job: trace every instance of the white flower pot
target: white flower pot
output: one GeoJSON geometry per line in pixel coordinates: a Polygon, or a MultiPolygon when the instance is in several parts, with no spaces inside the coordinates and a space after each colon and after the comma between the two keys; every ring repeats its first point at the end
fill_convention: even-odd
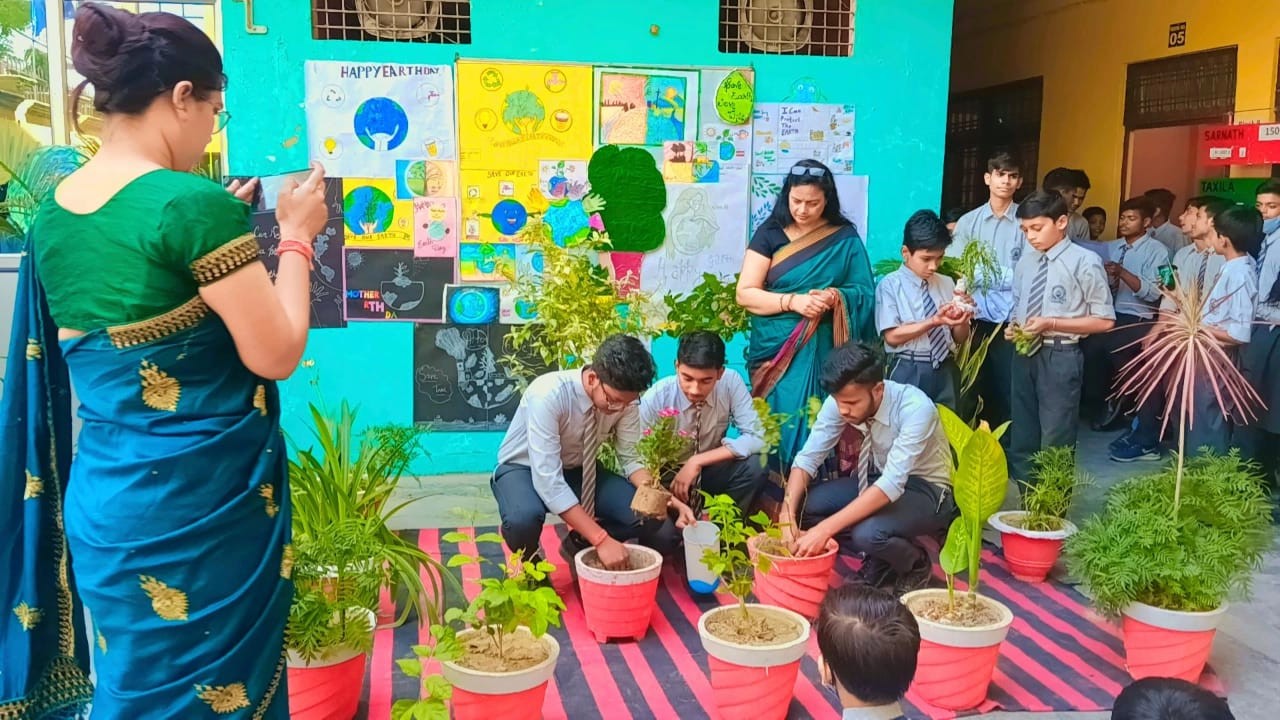
{"type": "Polygon", "coordinates": [[[704,613],[699,619],[698,630],[702,644],[709,656],[710,677],[715,702],[723,720],[785,720],[791,702],[801,659],[806,651],[810,634],[809,622],[796,612],[781,608],[753,603],[746,606],[753,612],[767,612],[792,620],[802,630],[796,639],[772,646],[748,646],[724,640],[711,635],[706,628],[708,619],[718,613],[740,611],[736,604],[718,607],[704,613]]]}
{"type": "MultiPolygon", "coordinates": [[[[936,706],[952,710],[966,710],[978,707],[985,699],[1003,641],[1013,620],[1013,615],[1008,607],[990,598],[979,596],[997,610],[1000,619],[991,624],[969,628],[946,625],[916,616],[921,638],[916,675],[912,687],[923,699],[936,706]]],[[[910,609],[913,601],[929,599],[947,600],[947,589],[924,589],[905,594],[901,600],[910,609]]]]}

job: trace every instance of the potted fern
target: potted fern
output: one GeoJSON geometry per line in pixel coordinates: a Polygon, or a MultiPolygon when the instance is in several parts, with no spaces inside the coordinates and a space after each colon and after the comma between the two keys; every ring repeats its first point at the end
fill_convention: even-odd
{"type": "Polygon", "coordinates": [[[1159,310],[1153,331],[1136,357],[1119,371],[1119,392],[1134,397],[1139,407],[1162,386],[1180,391],[1167,393],[1162,434],[1172,420],[1177,423],[1177,451],[1171,466],[1150,477],[1132,479],[1111,489],[1104,512],[1087,523],[1066,545],[1069,570],[1081,578],[1101,611],[1121,615],[1127,666],[1134,679],[1153,676],[1175,677],[1197,682],[1211,651],[1213,638],[1231,595],[1247,595],[1252,576],[1270,542],[1270,510],[1259,469],[1241,460],[1235,450],[1225,456],[1208,453],[1189,459],[1186,453],[1187,436],[1197,395],[1211,393],[1224,417],[1248,423],[1262,402],[1204,321],[1204,309],[1196,287],[1164,290],[1173,307],[1159,310]]]}
{"type": "Polygon", "coordinates": [[[974,430],[952,411],[939,405],[940,418],[952,449],[952,478],[954,497],[961,514],[950,527],[939,560],[947,579],[947,589],[922,589],[905,594],[902,600],[917,619],[922,637],[913,689],[921,698],[938,707],[953,710],[966,710],[978,707],[985,700],[1000,650],[1014,617],[1008,607],[978,593],[982,545],[982,529],[989,517],[1001,507],[1007,491],[1008,477],[1006,458],[999,441],[1008,423],[993,431],[984,423],[974,430]],[[968,591],[960,595],[955,588],[955,576],[962,571],[968,572],[968,591]]]}
{"type": "Polygon", "coordinates": [[[996,512],[988,523],[1001,533],[1004,557],[1014,577],[1027,582],[1043,582],[1058,560],[1064,540],[1076,532],[1077,528],[1066,516],[1079,488],[1091,482],[1088,477],[1077,471],[1074,447],[1050,447],[1032,455],[1032,482],[1023,482],[1021,497],[1023,510],[996,512]]]}
{"type": "MultiPolygon", "coordinates": [[[[768,569],[769,557],[761,553],[748,554],[744,545],[760,532],[746,525],[736,504],[728,495],[711,496],[704,493],[707,514],[719,529],[719,545],[705,549],[702,561],[710,572],[724,579],[720,586],[737,599],[735,603],[714,608],[702,614],[697,624],[703,648],[707,652],[714,702],[724,720],[782,720],[787,717],[801,660],[806,651],[810,633],[809,622],[798,613],[783,608],[747,602],[760,568],[768,569]]],[[[780,535],[764,513],[757,513],[750,521],[780,535]]]]}
{"type": "MultiPolygon", "coordinates": [[[[393,719],[448,717],[443,711],[445,700],[451,701],[454,720],[489,720],[493,718],[540,719],[548,682],[553,677],[560,650],[558,642],[546,632],[552,626],[559,626],[564,603],[545,580],[555,568],[545,560],[524,560],[517,551],[507,556],[501,566],[501,576],[480,580],[481,589],[465,609],[452,607],[445,615],[445,622],[431,627],[434,644],[413,647],[415,657],[397,661],[403,673],[423,679],[422,699],[396,701],[392,713],[393,719]],[[440,662],[440,675],[428,671],[422,660],[440,662]],[[461,631],[453,626],[460,622],[465,626],[461,631]]],[[[449,568],[494,563],[480,556],[456,555],[448,561],[449,568]]],[[[475,537],[476,544],[495,543],[501,545],[501,537],[491,532],[475,537]]],[[[442,538],[448,543],[470,540],[462,533],[449,533],[442,538]]]]}

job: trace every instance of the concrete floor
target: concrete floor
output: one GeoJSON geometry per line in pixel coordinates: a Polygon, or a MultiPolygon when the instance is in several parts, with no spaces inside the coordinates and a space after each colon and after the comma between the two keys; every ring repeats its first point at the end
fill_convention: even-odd
{"type": "MultiPolygon", "coordinates": [[[[1275,704],[1280,698],[1280,611],[1280,553],[1273,549],[1253,581],[1253,599],[1232,604],[1216,638],[1210,662],[1226,685],[1232,710],[1237,720],[1273,720],[1280,716],[1275,704]]],[[[405,479],[399,494],[402,499],[421,498],[403,510],[392,523],[395,528],[420,528],[498,525],[496,507],[485,475],[449,475],[405,479]]],[[[1082,428],[1079,457],[1080,466],[1094,476],[1098,484],[1087,490],[1076,506],[1072,519],[1080,520],[1100,510],[1106,489],[1120,480],[1154,467],[1154,463],[1117,464],[1107,460],[1107,444],[1115,434],[1097,434],[1082,428]]],[[[1107,720],[1111,713],[1013,713],[997,712],[982,717],[1013,720],[1107,720]]],[[[1012,508],[1017,500],[1011,488],[1007,505],[1012,508]]]]}

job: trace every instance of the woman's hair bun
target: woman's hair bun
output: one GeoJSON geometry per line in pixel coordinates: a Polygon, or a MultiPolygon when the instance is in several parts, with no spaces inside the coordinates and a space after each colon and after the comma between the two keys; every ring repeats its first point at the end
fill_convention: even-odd
{"type": "Polygon", "coordinates": [[[74,69],[96,86],[110,85],[123,63],[123,55],[143,41],[148,30],[138,16],[116,8],[96,3],[86,3],[77,9],[74,19],[74,35],[72,43],[72,58],[74,69]]]}

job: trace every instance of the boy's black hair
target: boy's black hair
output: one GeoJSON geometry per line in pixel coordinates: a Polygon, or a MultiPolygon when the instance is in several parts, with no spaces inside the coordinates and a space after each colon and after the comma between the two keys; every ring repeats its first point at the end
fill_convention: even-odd
{"type": "Polygon", "coordinates": [[[1091,217],[1100,215],[1106,221],[1107,215],[1105,209],[1099,206],[1092,206],[1087,208],[1080,214],[1087,219],[1090,219],[1091,217]]]}
{"type": "Polygon", "coordinates": [[[1119,211],[1122,213],[1130,210],[1138,212],[1141,217],[1149,219],[1153,217],[1156,209],[1155,205],[1150,199],[1145,196],[1138,196],[1125,200],[1120,206],[1119,211]]]}
{"type": "Polygon", "coordinates": [[[821,381],[827,392],[834,394],[850,384],[867,385],[874,385],[883,381],[885,374],[885,363],[878,348],[856,341],[852,341],[831,351],[827,357],[823,367],[821,381]]]}
{"type": "Polygon", "coordinates": [[[677,353],[677,363],[701,370],[720,370],[725,367],[726,355],[725,343],[719,336],[712,332],[704,330],[698,330],[684,334],[679,338],[677,353]]]}
{"type": "Polygon", "coordinates": [[[1021,164],[1020,160],[1013,152],[1006,150],[999,150],[990,157],[987,162],[987,173],[991,173],[998,170],[1007,173],[1021,173],[1021,164]]]}
{"type": "Polygon", "coordinates": [[[1201,208],[1205,206],[1205,204],[1211,200],[1218,199],[1216,196],[1208,195],[1199,195],[1191,197],[1187,200],[1186,205],[1188,207],[1201,208]]]}
{"type": "Polygon", "coordinates": [[[848,584],[829,591],[821,606],[814,627],[822,657],[837,683],[861,702],[872,705],[884,705],[899,701],[903,697],[915,676],[920,640],[918,622],[904,604],[887,592],[860,584],[848,584]]]}
{"type": "Polygon", "coordinates": [[[1040,217],[1046,217],[1055,221],[1069,215],[1069,211],[1066,199],[1059,192],[1046,189],[1036,191],[1023,200],[1019,206],[1016,214],[1019,219],[1027,220],[1040,217]]]}
{"type": "Polygon", "coordinates": [[[1155,209],[1163,213],[1166,218],[1170,216],[1177,196],[1170,190],[1163,188],[1156,188],[1144,191],[1143,196],[1152,203],[1155,209]]]}
{"type": "Polygon", "coordinates": [[[1115,699],[1111,720],[1234,720],[1234,716],[1225,700],[1190,682],[1174,678],[1150,677],[1130,683],[1115,699]]]}
{"type": "Polygon", "coordinates": [[[1070,172],[1074,182],[1073,188],[1081,188],[1087,191],[1091,189],[1090,179],[1083,169],[1071,169],[1070,172]]]}
{"type": "Polygon", "coordinates": [[[1212,219],[1223,212],[1235,206],[1235,202],[1219,197],[1209,195],[1201,206],[1207,218],[1212,219]]]}
{"type": "Polygon", "coordinates": [[[945,250],[953,241],[944,221],[931,210],[923,209],[917,211],[909,218],[904,227],[903,245],[912,253],[922,250],[945,250]]]}
{"type": "Polygon", "coordinates": [[[1047,172],[1041,184],[1041,188],[1049,191],[1061,193],[1073,190],[1078,186],[1076,177],[1071,169],[1064,167],[1057,167],[1047,172]]]}
{"type": "Polygon", "coordinates": [[[955,223],[964,216],[965,210],[953,207],[945,212],[942,217],[945,223],[955,223]]]}
{"type": "Polygon", "coordinates": [[[656,374],[656,368],[650,353],[638,339],[627,335],[617,334],[608,337],[600,344],[589,366],[605,385],[622,392],[643,392],[651,385],[656,374]]]}
{"type": "Polygon", "coordinates": [[[1266,194],[1272,194],[1280,196],[1280,178],[1270,178],[1259,184],[1255,192],[1255,196],[1266,194]]]}
{"type": "Polygon", "coordinates": [[[1255,254],[1262,238],[1263,222],[1261,214],[1256,208],[1234,205],[1216,214],[1213,218],[1213,226],[1218,234],[1227,237],[1236,251],[1255,254]]]}

